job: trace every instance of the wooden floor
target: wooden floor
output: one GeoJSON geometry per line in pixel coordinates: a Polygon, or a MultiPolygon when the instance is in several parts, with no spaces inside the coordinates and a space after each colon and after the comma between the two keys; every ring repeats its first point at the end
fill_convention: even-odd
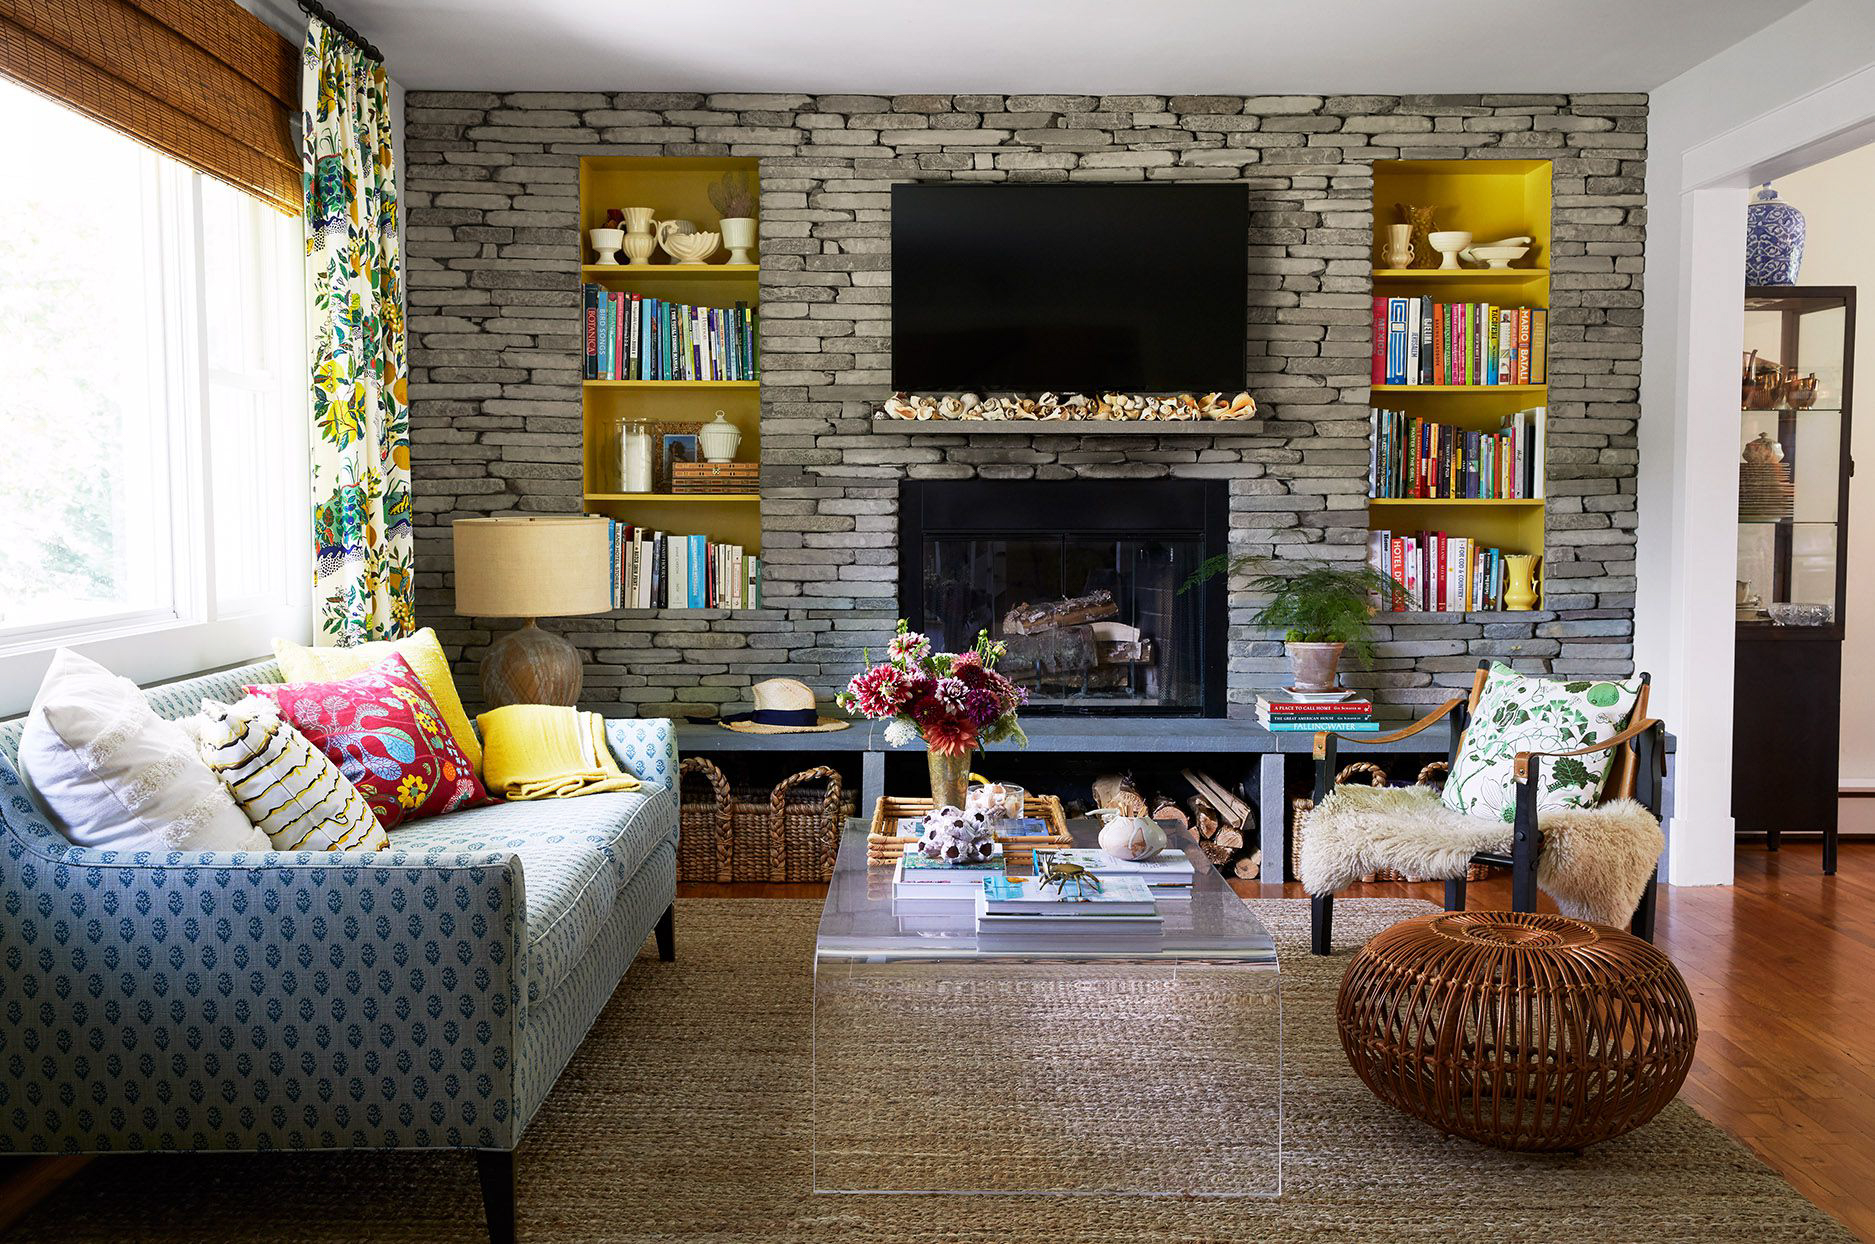
{"type": "MultiPolygon", "coordinates": [[[[1662,889],[1657,939],[1682,971],[1697,1001],[1700,1029],[1696,1061],[1683,1094],[1698,1110],[1750,1146],[1807,1197],[1870,1242],[1875,1242],[1875,843],[1844,843],[1838,876],[1821,876],[1819,845],[1788,844],[1777,854],[1741,845],[1734,887],[1662,889]]],[[[0,1230],[83,1159],[0,1172],[0,1230]]],[[[678,887],[683,896],[821,897],[823,885],[722,885],[690,883],[678,887]]],[[[1346,893],[1443,899],[1437,885],[1388,884],[1354,888],[1346,893]]],[[[1471,907],[1508,906],[1508,882],[1499,879],[1470,886],[1471,907]]],[[[1248,897],[1301,896],[1300,886],[1239,882],[1234,887],[1248,897]]]]}

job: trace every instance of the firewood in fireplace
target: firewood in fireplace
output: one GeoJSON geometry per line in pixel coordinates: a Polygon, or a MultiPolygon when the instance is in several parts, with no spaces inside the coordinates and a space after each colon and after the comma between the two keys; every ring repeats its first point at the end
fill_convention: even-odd
{"type": "Polygon", "coordinates": [[[1090,624],[1094,640],[1096,660],[1100,666],[1151,664],[1154,656],[1152,639],[1143,635],[1140,628],[1113,621],[1103,621],[1090,624]]]}
{"type": "Polygon", "coordinates": [[[1010,636],[1031,636],[1047,630],[1077,626],[1118,616],[1118,607],[1110,591],[1101,589],[1079,597],[1062,599],[1037,605],[1026,602],[1019,603],[1004,616],[1002,627],[1005,639],[1010,636]]]}

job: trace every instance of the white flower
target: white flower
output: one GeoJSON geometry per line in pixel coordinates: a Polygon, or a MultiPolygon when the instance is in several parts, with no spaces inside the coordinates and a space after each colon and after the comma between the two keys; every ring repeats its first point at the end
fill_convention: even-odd
{"type": "Polygon", "coordinates": [[[917,727],[910,721],[903,718],[896,718],[888,722],[884,732],[887,742],[894,747],[902,747],[917,739],[917,727]]]}

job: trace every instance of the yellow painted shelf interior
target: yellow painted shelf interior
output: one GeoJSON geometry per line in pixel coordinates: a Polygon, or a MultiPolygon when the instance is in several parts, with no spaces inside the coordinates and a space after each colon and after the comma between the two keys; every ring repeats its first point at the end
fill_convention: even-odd
{"type": "MultiPolygon", "coordinates": [[[[583,491],[587,510],[625,522],[678,534],[705,534],[715,542],[741,545],[751,554],[761,553],[760,494],[652,494],[623,492],[616,457],[616,433],[621,422],[640,419],[652,423],[709,423],[719,410],[743,433],[735,460],[757,463],[760,453],[760,381],[686,381],[596,380],[582,382],[584,444],[583,491]]],[[[643,265],[592,264],[585,231],[604,225],[608,208],[651,207],[657,219],[687,219],[704,231],[715,230],[719,215],[707,196],[710,185],[730,172],[745,172],[760,191],[756,159],[631,157],[582,157],[580,177],[582,279],[605,287],[683,303],[731,308],[738,302],[758,305],[759,264],[670,264],[661,261],[643,265]]],[[[661,457],[662,443],[654,440],[654,452],[661,457]]]]}
{"type": "MultiPolygon", "coordinates": [[[[1468,230],[1479,244],[1526,234],[1533,239],[1530,252],[1510,269],[1373,269],[1373,294],[1430,298],[1439,302],[1488,302],[1507,307],[1549,308],[1552,167],[1548,160],[1405,160],[1374,163],[1374,255],[1380,255],[1387,225],[1401,220],[1395,205],[1433,206],[1435,230],[1468,230]]],[[[1545,537],[1545,503],[1541,500],[1404,498],[1369,500],[1369,527],[1404,534],[1429,531],[1470,538],[1508,552],[1543,553],[1545,537]]],[[[1496,431],[1502,415],[1546,403],[1546,385],[1454,386],[1424,385],[1373,385],[1374,405],[1407,410],[1412,416],[1480,431],[1496,431]]]]}

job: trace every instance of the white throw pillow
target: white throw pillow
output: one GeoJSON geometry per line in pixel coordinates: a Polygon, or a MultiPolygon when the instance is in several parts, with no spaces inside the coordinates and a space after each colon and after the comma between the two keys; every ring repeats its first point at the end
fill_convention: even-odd
{"type": "MultiPolygon", "coordinates": [[[[1500,663],[1493,663],[1443,790],[1442,803],[1460,813],[1506,823],[1514,822],[1516,793],[1514,762],[1517,752],[1570,752],[1604,742],[1625,728],[1637,702],[1640,680],[1542,678],[1525,676],[1500,663]]],[[[1538,813],[1595,806],[1614,758],[1606,751],[1579,757],[1544,758],[1537,793],[1538,813]]]]}
{"type": "Polygon", "coordinates": [[[232,706],[205,700],[198,718],[197,744],[204,763],[223,780],[246,815],[282,851],[339,850],[379,850],[389,844],[386,832],[355,785],[301,733],[281,721],[276,703],[264,696],[249,696],[232,706]]]}
{"type": "Polygon", "coordinates": [[[125,851],[268,850],[268,840],[235,804],[224,785],[203,763],[185,729],[156,715],[137,686],[68,649],[56,651],[20,737],[20,772],[56,827],[75,845],[125,851]]]}

